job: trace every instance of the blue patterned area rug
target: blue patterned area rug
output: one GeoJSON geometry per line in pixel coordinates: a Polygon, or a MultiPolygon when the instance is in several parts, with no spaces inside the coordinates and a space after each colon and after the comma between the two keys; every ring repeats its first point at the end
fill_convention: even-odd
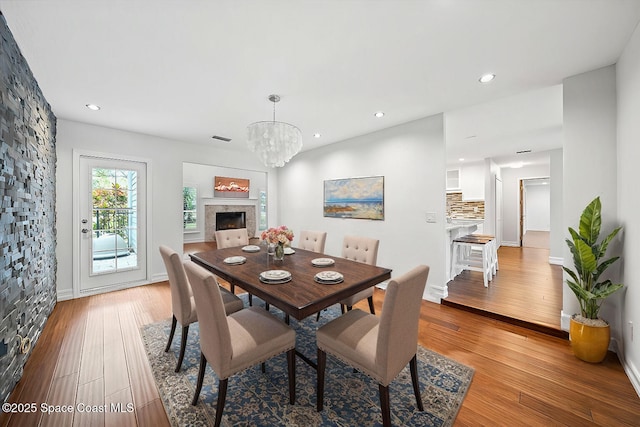
{"type": "MultiPolygon", "coordinates": [[[[298,357],[296,361],[296,405],[289,405],[286,355],[284,354],[267,361],[266,373],[262,373],[259,365],[235,375],[229,379],[222,426],[378,426],[382,424],[377,383],[331,356],[326,357],[324,411],[316,413],[316,371],[298,357]]],[[[179,350],[181,336],[179,324],[169,353],[164,352],[170,329],[170,319],[142,327],[142,335],[155,380],[169,419],[173,426],[203,426],[214,425],[218,379],[209,365],[197,407],[191,405],[197,379],[200,353],[198,324],[191,324],[185,357],[180,373],[174,372],[179,350]]],[[[418,345],[418,369],[424,412],[417,411],[408,366],[390,385],[391,423],[396,426],[451,426],[454,421],[473,377],[473,369],[418,345]]],[[[320,326],[340,314],[339,305],[323,311],[319,322],[312,316],[300,322],[292,318],[290,323],[297,333],[297,349],[315,362],[316,356],[315,331],[320,326]]],[[[280,311],[271,306],[271,313],[283,317],[280,311]]],[[[263,303],[254,296],[254,305],[263,303]]],[[[242,296],[246,305],[246,294],[242,296]]]]}

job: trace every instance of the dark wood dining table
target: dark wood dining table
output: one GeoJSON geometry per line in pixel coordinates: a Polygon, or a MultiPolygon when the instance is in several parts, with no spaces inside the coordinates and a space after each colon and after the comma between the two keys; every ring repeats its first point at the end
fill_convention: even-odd
{"type": "Polygon", "coordinates": [[[345,298],[391,278],[391,269],[370,265],[297,248],[293,248],[295,253],[285,256],[283,261],[274,261],[273,256],[268,254],[265,247],[260,246],[260,251],[253,253],[243,251],[242,246],[201,252],[190,255],[192,261],[202,266],[221,278],[227,281],[233,286],[237,286],[258,297],[296,319],[301,320],[339,302],[345,298]],[[284,270],[291,273],[293,279],[287,283],[277,284],[262,283],[259,278],[261,273],[267,270],[284,270]],[[314,276],[322,270],[340,272],[344,277],[343,282],[336,284],[322,284],[315,281],[314,276]],[[334,265],[323,267],[315,267],[311,261],[318,258],[330,258],[336,261],[334,265]],[[235,265],[225,264],[224,259],[240,255],[246,258],[246,263],[235,265]]]}

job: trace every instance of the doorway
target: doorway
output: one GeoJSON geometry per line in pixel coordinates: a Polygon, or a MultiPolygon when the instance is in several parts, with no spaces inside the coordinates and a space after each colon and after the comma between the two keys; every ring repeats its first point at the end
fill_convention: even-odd
{"type": "Polygon", "coordinates": [[[520,194],[519,196],[520,200],[519,241],[521,247],[526,247],[544,249],[549,249],[550,245],[550,214],[551,210],[550,201],[550,194],[549,177],[542,178],[521,179],[519,184],[520,194]]]}
{"type": "Polygon", "coordinates": [[[78,235],[74,249],[78,265],[77,280],[74,280],[74,296],[100,293],[146,282],[147,276],[147,162],[87,155],[77,155],[77,183],[79,191],[74,196],[74,202],[78,235]]]}

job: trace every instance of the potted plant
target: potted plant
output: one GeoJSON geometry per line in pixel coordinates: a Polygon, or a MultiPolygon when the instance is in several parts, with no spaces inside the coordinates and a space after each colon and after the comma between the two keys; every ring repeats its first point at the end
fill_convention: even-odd
{"type": "Polygon", "coordinates": [[[599,317],[599,311],[604,300],[610,295],[622,288],[624,284],[615,284],[609,279],[601,281],[599,276],[612,264],[618,260],[618,256],[607,259],[603,259],[609,244],[622,227],[615,228],[603,241],[598,241],[601,227],[601,203],[598,196],[583,211],[580,218],[579,232],[569,227],[571,238],[566,240],[573,256],[575,271],[563,266],[564,271],[568,274],[567,284],[576,296],[580,305],[580,314],[573,314],[570,323],[570,335],[572,347],[575,355],[585,361],[595,363],[601,362],[606,356],[609,344],[610,334],[609,324],[599,317]]]}

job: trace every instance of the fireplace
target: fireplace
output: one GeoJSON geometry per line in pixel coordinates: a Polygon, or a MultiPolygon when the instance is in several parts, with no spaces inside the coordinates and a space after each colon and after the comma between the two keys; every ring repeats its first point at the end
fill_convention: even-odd
{"type": "MultiPolygon", "coordinates": [[[[242,204],[232,205],[205,204],[205,241],[210,242],[215,241],[215,231],[221,228],[217,226],[218,218],[218,214],[223,213],[239,213],[244,214],[243,223],[244,221],[244,228],[246,228],[250,239],[254,237],[257,229],[256,216],[256,208],[253,204],[240,205],[242,204]]],[[[234,228],[241,228],[239,225],[234,228]]]]}
{"type": "Polygon", "coordinates": [[[235,229],[246,228],[246,212],[217,212],[216,214],[215,227],[216,231],[221,230],[235,229]]]}

